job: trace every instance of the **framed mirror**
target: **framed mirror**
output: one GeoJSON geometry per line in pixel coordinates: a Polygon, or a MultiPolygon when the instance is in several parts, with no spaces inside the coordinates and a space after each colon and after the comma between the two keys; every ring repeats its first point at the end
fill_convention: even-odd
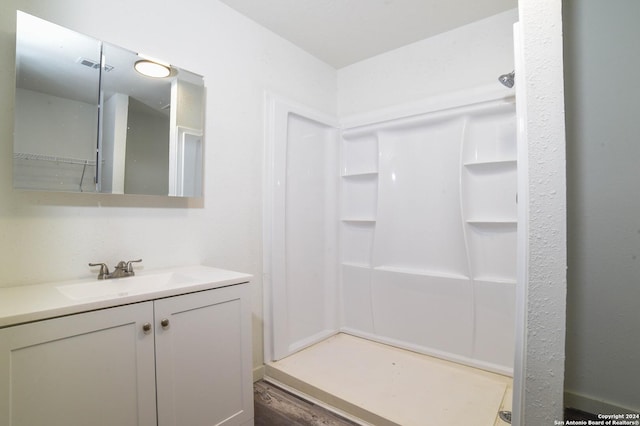
{"type": "Polygon", "coordinates": [[[202,197],[204,116],[205,87],[201,76],[131,51],[75,32],[22,12],[18,12],[16,42],[16,87],[13,180],[15,189],[202,197]]]}

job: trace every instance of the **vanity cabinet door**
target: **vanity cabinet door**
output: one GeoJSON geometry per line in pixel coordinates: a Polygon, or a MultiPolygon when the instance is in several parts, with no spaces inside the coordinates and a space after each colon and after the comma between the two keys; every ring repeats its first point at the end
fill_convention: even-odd
{"type": "Polygon", "coordinates": [[[158,300],[155,304],[157,406],[158,405],[158,426],[253,425],[253,404],[250,331],[251,309],[249,305],[249,284],[241,284],[227,287],[158,300]]]}
{"type": "Polygon", "coordinates": [[[154,341],[153,332],[143,332],[143,324],[153,321],[153,303],[147,302],[63,317],[0,329],[0,426],[151,426],[156,424],[155,400],[154,341]]]}

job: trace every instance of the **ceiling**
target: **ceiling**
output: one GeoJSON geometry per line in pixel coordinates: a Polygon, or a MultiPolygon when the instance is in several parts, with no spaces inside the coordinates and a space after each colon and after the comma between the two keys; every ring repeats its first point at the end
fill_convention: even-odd
{"type": "Polygon", "coordinates": [[[517,0],[221,0],[222,2],[320,59],[338,69],[362,60],[499,13],[517,7],[517,0]]]}

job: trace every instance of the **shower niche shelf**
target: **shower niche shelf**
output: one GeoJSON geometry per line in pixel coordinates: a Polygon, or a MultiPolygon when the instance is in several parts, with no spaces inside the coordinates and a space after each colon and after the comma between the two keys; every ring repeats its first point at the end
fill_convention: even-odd
{"type": "Polygon", "coordinates": [[[515,278],[493,275],[480,275],[474,277],[474,281],[476,282],[491,283],[499,286],[501,285],[505,285],[509,286],[513,285],[517,285],[517,281],[515,278]]]}
{"type": "Polygon", "coordinates": [[[469,118],[465,134],[464,164],[487,164],[515,162],[517,157],[515,139],[516,141],[516,129],[515,111],[512,104],[504,104],[492,110],[469,118]]]}
{"type": "Polygon", "coordinates": [[[371,265],[368,263],[360,262],[346,261],[342,261],[340,265],[353,268],[358,268],[362,269],[369,270],[371,269],[371,265]]]}
{"type": "Polygon", "coordinates": [[[415,268],[403,266],[380,265],[372,268],[377,271],[409,275],[439,278],[468,280],[469,276],[459,273],[429,269],[415,268]]]}
{"type": "Polygon", "coordinates": [[[367,133],[362,135],[350,136],[343,133],[342,148],[342,158],[341,175],[345,177],[350,176],[373,175],[377,174],[378,168],[378,141],[376,133],[367,133]]]}
{"type": "Polygon", "coordinates": [[[364,220],[360,220],[352,221],[348,220],[343,222],[340,230],[341,246],[341,254],[342,264],[348,264],[366,267],[370,267],[371,263],[371,255],[374,237],[374,221],[364,220]]]}
{"type": "Polygon", "coordinates": [[[477,161],[464,163],[465,168],[478,173],[495,173],[504,171],[508,171],[517,167],[517,159],[495,159],[497,160],[477,161]]]}
{"type": "Polygon", "coordinates": [[[364,171],[355,173],[345,174],[342,175],[342,178],[347,179],[357,179],[364,178],[377,179],[378,175],[378,171],[374,171],[364,171]]]}
{"type": "Polygon", "coordinates": [[[342,184],[341,217],[352,221],[357,220],[361,220],[370,221],[375,220],[377,207],[377,197],[378,185],[377,174],[369,173],[354,175],[350,177],[342,179],[342,184]]]}
{"type": "Polygon", "coordinates": [[[516,201],[517,191],[517,171],[515,162],[496,162],[498,163],[484,164],[470,167],[466,167],[462,177],[466,217],[474,219],[479,218],[486,219],[490,221],[517,218],[517,205],[516,201]]]}
{"type": "Polygon", "coordinates": [[[470,219],[466,220],[466,223],[472,226],[489,228],[510,227],[515,227],[518,221],[514,218],[512,219],[470,219]]]}
{"type": "Polygon", "coordinates": [[[471,222],[467,233],[473,279],[496,282],[508,282],[515,281],[516,273],[516,265],[517,225],[515,221],[504,222],[494,221],[490,222],[471,222]]]}

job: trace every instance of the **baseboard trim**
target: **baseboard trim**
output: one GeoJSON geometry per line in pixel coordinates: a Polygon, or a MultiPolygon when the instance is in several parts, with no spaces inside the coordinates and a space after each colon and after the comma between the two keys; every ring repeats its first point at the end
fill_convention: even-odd
{"type": "Polygon", "coordinates": [[[606,401],[597,399],[569,391],[564,391],[564,403],[565,407],[571,408],[597,415],[598,414],[635,414],[640,413],[640,408],[635,409],[628,407],[624,407],[610,401],[606,401]]]}
{"type": "Polygon", "coordinates": [[[263,379],[265,375],[265,368],[264,364],[253,368],[253,382],[256,382],[263,379]]]}

